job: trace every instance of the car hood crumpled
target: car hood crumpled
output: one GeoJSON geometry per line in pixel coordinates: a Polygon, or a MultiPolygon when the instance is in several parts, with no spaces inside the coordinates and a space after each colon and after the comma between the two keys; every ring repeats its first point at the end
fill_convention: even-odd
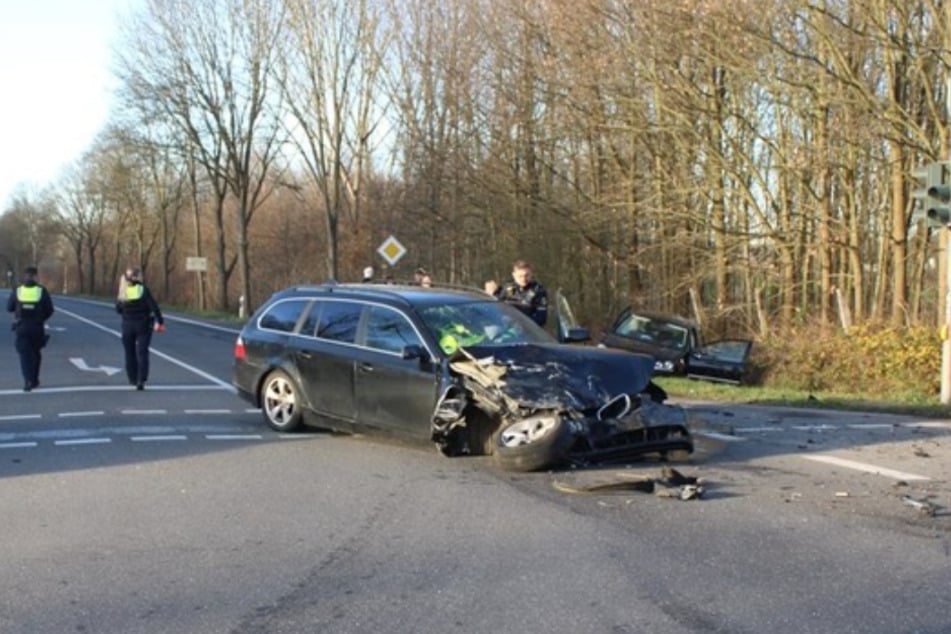
{"type": "Polygon", "coordinates": [[[450,367],[458,373],[477,381],[485,387],[493,387],[520,406],[536,409],[555,409],[568,408],[584,411],[598,408],[619,394],[638,394],[645,389],[651,378],[654,362],[652,357],[624,351],[579,346],[575,347],[540,344],[521,344],[512,346],[490,347],[472,347],[452,360],[450,367]]]}

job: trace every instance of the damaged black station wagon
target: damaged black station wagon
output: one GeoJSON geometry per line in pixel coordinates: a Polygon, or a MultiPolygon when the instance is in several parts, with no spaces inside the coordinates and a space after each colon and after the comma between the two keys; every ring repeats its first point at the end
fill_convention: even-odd
{"type": "Polygon", "coordinates": [[[389,434],[434,443],[444,455],[491,454],[502,468],[528,471],[568,464],[616,462],[647,454],[691,453],[693,447],[683,410],[662,403],[663,393],[649,382],[655,361],[651,356],[567,343],[587,340],[586,330],[566,327],[561,343],[514,307],[477,291],[376,284],[327,284],[289,288],[274,295],[251,317],[235,343],[234,383],[240,395],[261,409],[269,427],[287,433],[306,425],[339,431],[389,434]]]}

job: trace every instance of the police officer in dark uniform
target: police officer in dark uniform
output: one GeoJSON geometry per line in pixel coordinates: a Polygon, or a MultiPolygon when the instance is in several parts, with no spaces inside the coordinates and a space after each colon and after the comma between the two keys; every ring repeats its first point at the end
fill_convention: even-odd
{"type": "Polygon", "coordinates": [[[507,283],[500,287],[493,281],[486,282],[485,290],[499,299],[510,303],[530,317],[540,326],[544,326],[547,320],[548,310],[548,299],[546,289],[538,282],[534,280],[532,267],[529,262],[519,259],[513,264],[512,281],[507,283]]]}
{"type": "Polygon", "coordinates": [[[153,329],[157,332],[165,332],[164,320],[159,307],[149,290],[142,282],[141,270],[137,268],[129,268],[121,283],[116,305],[117,312],[122,315],[122,339],[125,355],[125,368],[130,385],[135,385],[137,390],[143,390],[149,374],[149,350],[153,329]]]}
{"type": "Polygon", "coordinates": [[[16,333],[15,346],[20,358],[21,371],[24,381],[24,391],[28,392],[39,386],[39,376],[41,361],[41,350],[48,340],[44,324],[52,315],[54,311],[52,300],[47,290],[36,281],[38,270],[34,267],[27,267],[24,272],[22,283],[9,297],[7,303],[7,311],[16,314],[13,329],[16,333]]]}

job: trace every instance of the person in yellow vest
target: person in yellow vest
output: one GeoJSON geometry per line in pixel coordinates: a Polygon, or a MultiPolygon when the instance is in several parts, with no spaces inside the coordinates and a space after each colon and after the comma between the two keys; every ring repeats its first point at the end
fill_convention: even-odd
{"type": "Polygon", "coordinates": [[[137,268],[128,268],[120,285],[120,295],[117,299],[116,310],[122,317],[122,340],[125,356],[125,369],[130,385],[134,385],[137,390],[143,390],[149,374],[149,349],[153,332],[165,332],[165,324],[160,308],[147,287],[143,284],[141,270],[137,268]]]}
{"type": "Polygon", "coordinates": [[[13,329],[16,333],[15,346],[20,358],[21,371],[24,381],[24,391],[28,392],[39,386],[39,376],[41,361],[41,351],[48,339],[45,328],[45,322],[52,316],[54,309],[50,295],[46,289],[36,281],[38,272],[35,267],[29,267],[24,270],[22,282],[10,295],[7,302],[7,311],[16,314],[13,329]]]}

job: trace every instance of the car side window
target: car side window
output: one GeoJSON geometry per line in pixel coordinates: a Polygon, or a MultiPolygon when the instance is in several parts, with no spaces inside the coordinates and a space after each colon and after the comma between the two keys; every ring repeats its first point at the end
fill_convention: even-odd
{"type": "Polygon", "coordinates": [[[368,311],[366,326],[366,346],[375,349],[388,352],[399,353],[408,345],[422,345],[420,338],[406,317],[394,310],[380,306],[371,306],[368,311]]]}
{"type": "Polygon", "coordinates": [[[287,300],[277,302],[268,309],[259,321],[259,328],[286,332],[293,332],[297,322],[304,308],[307,304],[307,300],[287,300]]]}
{"type": "Polygon", "coordinates": [[[360,303],[329,301],[324,303],[320,310],[316,331],[316,337],[346,343],[354,343],[363,306],[360,303]]]}

